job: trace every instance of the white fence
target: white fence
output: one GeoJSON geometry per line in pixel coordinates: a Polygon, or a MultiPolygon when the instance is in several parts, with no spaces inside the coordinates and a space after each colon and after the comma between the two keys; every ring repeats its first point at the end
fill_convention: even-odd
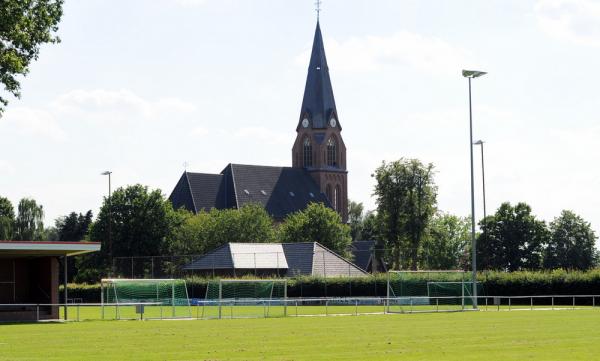
{"type": "Polygon", "coordinates": [[[396,297],[392,298],[378,297],[328,298],[250,299],[230,299],[214,300],[192,299],[188,310],[177,313],[187,315],[183,317],[173,317],[172,307],[189,307],[164,305],[159,303],[123,303],[119,304],[83,303],[55,304],[0,304],[0,322],[29,321],[38,321],[47,320],[48,310],[58,309],[59,318],[65,320],[65,306],[68,321],[134,319],[171,319],[175,318],[198,319],[282,317],[311,317],[328,316],[434,312],[454,312],[469,311],[500,312],[504,311],[569,310],[596,309],[600,299],[600,295],[536,295],[532,296],[478,296],[478,308],[471,306],[473,297],[396,297]]]}

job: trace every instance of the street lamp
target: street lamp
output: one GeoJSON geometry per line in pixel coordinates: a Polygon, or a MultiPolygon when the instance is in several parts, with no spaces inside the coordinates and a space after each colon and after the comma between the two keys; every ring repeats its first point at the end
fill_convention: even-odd
{"type": "Polygon", "coordinates": [[[477,274],[476,267],[476,249],[475,226],[475,212],[474,189],[474,178],[473,155],[473,140],[472,111],[471,88],[471,79],[485,75],[486,72],[470,70],[462,70],[462,76],[468,78],[469,96],[469,113],[470,139],[469,143],[470,155],[471,185],[471,235],[472,257],[472,265],[473,303],[473,308],[477,308],[477,285],[476,278],[477,274]]]}
{"type": "Polygon", "coordinates": [[[108,245],[109,259],[111,270],[111,277],[112,275],[112,268],[113,262],[112,255],[113,257],[112,248],[112,236],[111,232],[112,224],[112,212],[111,189],[111,177],[112,171],[105,171],[100,174],[103,175],[107,175],[108,177],[108,205],[109,211],[108,209],[109,214],[108,233],[108,245]]]}

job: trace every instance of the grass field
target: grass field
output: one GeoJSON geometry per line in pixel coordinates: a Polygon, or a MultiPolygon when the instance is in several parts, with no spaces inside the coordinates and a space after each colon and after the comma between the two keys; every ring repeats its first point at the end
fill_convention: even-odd
{"type": "Polygon", "coordinates": [[[116,360],[125,359],[148,360],[398,360],[585,360],[598,359],[600,352],[600,312],[596,310],[556,311],[482,312],[388,315],[333,317],[305,317],[254,319],[171,321],[99,321],[63,323],[0,325],[0,360],[116,360]]]}

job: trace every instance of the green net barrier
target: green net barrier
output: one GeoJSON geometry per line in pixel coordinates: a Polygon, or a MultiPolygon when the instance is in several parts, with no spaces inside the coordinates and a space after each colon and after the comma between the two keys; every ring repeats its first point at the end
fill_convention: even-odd
{"type": "Polygon", "coordinates": [[[103,307],[110,315],[114,314],[115,318],[135,318],[140,317],[139,312],[134,304],[144,304],[143,314],[145,318],[170,318],[191,317],[191,310],[185,280],[170,279],[160,280],[112,279],[102,280],[102,303],[111,305],[103,307]]]}
{"type": "MultiPolygon", "coordinates": [[[[473,295],[473,286],[468,273],[461,271],[392,271],[388,273],[388,312],[448,311],[461,310],[472,308],[473,300],[468,297],[473,295]]],[[[477,283],[478,296],[483,295],[483,288],[477,283]]]]}
{"type": "Polygon", "coordinates": [[[210,281],[207,286],[205,300],[202,315],[203,318],[228,318],[251,317],[280,317],[285,316],[287,312],[286,295],[287,281],[284,279],[280,280],[222,280],[210,281]]]}

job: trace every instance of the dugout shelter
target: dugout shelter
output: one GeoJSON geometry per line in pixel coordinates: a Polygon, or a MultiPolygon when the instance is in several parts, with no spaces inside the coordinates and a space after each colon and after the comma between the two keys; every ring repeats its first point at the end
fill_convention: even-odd
{"type": "MultiPolygon", "coordinates": [[[[61,278],[66,283],[67,275],[67,257],[93,252],[100,250],[100,243],[92,242],[48,242],[26,241],[0,241],[0,321],[27,321],[59,318],[59,285],[61,278]],[[62,273],[59,267],[59,258],[64,258],[62,273]]],[[[63,301],[67,300],[67,291],[65,286],[63,301]]]]}

